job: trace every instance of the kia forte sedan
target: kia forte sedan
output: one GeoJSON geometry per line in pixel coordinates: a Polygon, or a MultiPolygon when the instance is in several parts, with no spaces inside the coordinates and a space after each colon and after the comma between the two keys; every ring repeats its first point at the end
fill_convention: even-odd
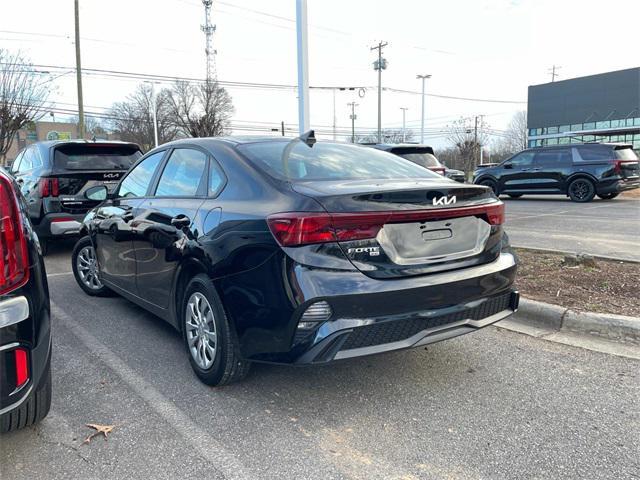
{"type": "Polygon", "coordinates": [[[207,385],[221,385],[244,378],[251,362],[314,364],[425,345],[471,332],[505,318],[517,309],[519,296],[512,288],[517,262],[503,230],[504,206],[487,187],[457,184],[390,153],[353,145],[315,141],[312,131],[298,138],[248,137],[186,139],[166,144],[144,155],[111,192],[99,185],[85,192],[91,200],[105,200],[88,214],[82,226],[83,236],[74,249],[71,263],[79,286],[89,295],[99,296],[117,293],[171,323],[181,334],[195,374],[207,385]]]}

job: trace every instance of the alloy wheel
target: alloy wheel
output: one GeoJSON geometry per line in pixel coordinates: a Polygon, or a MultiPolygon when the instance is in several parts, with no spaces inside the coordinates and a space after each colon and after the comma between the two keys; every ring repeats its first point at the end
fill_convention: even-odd
{"type": "Polygon", "coordinates": [[[576,180],[571,185],[571,192],[574,197],[578,200],[582,200],[587,199],[591,192],[591,188],[590,184],[583,180],[576,180]]]}
{"type": "Polygon", "coordinates": [[[213,364],[216,356],[217,342],[217,335],[213,311],[206,297],[201,292],[194,292],[189,298],[186,308],[185,319],[186,336],[190,352],[194,361],[201,369],[206,370],[210,368],[213,364]]]}
{"type": "Polygon", "coordinates": [[[92,290],[100,290],[103,286],[103,285],[98,276],[98,268],[95,256],[95,252],[93,246],[86,246],[78,252],[76,263],[77,269],[80,279],[85,286],[92,290]]]}

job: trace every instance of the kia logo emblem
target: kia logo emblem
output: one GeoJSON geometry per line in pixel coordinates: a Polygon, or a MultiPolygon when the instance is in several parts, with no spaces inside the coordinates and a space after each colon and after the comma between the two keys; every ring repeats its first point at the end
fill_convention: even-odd
{"type": "Polygon", "coordinates": [[[443,206],[455,204],[457,199],[455,195],[450,197],[443,196],[439,198],[434,198],[433,197],[432,202],[434,206],[443,206]]]}

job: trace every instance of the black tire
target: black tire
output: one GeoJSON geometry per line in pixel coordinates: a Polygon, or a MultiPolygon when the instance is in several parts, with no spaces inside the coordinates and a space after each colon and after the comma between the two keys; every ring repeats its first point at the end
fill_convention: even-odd
{"type": "Polygon", "coordinates": [[[203,274],[198,274],[187,285],[181,305],[180,314],[181,327],[185,348],[194,372],[203,383],[212,386],[220,386],[239,381],[246,377],[250,369],[250,362],[241,357],[237,338],[223,307],[221,300],[209,278],[203,274]],[[202,302],[205,321],[202,325],[206,324],[202,332],[197,331],[195,316],[187,315],[190,300],[198,300],[202,302]],[[199,365],[197,360],[202,342],[206,337],[209,346],[212,333],[215,337],[215,349],[213,354],[203,346],[201,359],[213,361],[211,365],[199,365]],[[202,297],[206,298],[206,303],[202,301],[202,297]],[[196,353],[191,351],[192,346],[196,353]],[[212,313],[210,318],[208,312],[212,313]]]}
{"type": "Polygon", "coordinates": [[[0,433],[6,433],[21,429],[28,426],[34,425],[46,417],[50,409],[52,393],[51,380],[50,358],[46,368],[45,377],[38,389],[31,393],[25,402],[17,408],[0,416],[0,433]]]}
{"type": "Polygon", "coordinates": [[[508,194],[509,197],[514,198],[519,198],[523,196],[523,194],[508,194]]]}
{"type": "Polygon", "coordinates": [[[492,180],[483,180],[478,184],[484,186],[485,186],[490,188],[496,197],[499,196],[498,187],[496,182],[492,180]]]}
{"type": "Polygon", "coordinates": [[[582,203],[586,203],[592,201],[596,194],[595,186],[591,180],[584,178],[579,178],[574,180],[569,184],[568,189],[568,195],[571,200],[575,202],[582,203]]]}
{"type": "Polygon", "coordinates": [[[611,192],[613,193],[603,194],[597,194],[598,197],[604,200],[610,200],[616,198],[619,194],[619,192],[611,192]]]}
{"type": "Polygon", "coordinates": [[[84,256],[84,250],[89,249],[93,252],[93,256],[95,260],[95,253],[93,250],[93,246],[89,237],[85,236],[78,241],[74,247],[71,258],[74,277],[81,289],[87,294],[91,296],[113,296],[115,293],[99,281],[99,273],[96,266],[90,267],[89,274],[82,271],[79,265],[79,256],[84,256]],[[91,280],[87,280],[87,275],[91,275],[91,280]]]}

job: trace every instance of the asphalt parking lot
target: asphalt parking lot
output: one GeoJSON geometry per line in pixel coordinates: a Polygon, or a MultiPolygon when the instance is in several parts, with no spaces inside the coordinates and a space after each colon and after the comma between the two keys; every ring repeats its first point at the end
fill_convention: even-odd
{"type": "Polygon", "coordinates": [[[51,413],[40,425],[0,438],[1,479],[66,478],[208,478],[412,479],[635,478],[640,476],[640,373],[638,361],[560,345],[492,327],[479,332],[421,349],[347,361],[326,367],[299,368],[257,365],[245,382],[222,388],[205,387],[193,374],[178,334],[163,322],[121,298],[89,298],[80,291],[70,273],[70,245],[57,246],[46,260],[53,307],[53,363],[54,395],[51,413]],[[87,445],[82,441],[90,433],[85,423],[116,425],[108,440],[96,437],[87,445]]]}
{"type": "Polygon", "coordinates": [[[532,248],[541,248],[605,256],[640,261],[640,199],[634,199],[622,196],[610,201],[597,199],[587,204],[572,203],[566,196],[525,196],[516,200],[505,196],[501,197],[506,205],[506,228],[513,245],[532,248]]]}

